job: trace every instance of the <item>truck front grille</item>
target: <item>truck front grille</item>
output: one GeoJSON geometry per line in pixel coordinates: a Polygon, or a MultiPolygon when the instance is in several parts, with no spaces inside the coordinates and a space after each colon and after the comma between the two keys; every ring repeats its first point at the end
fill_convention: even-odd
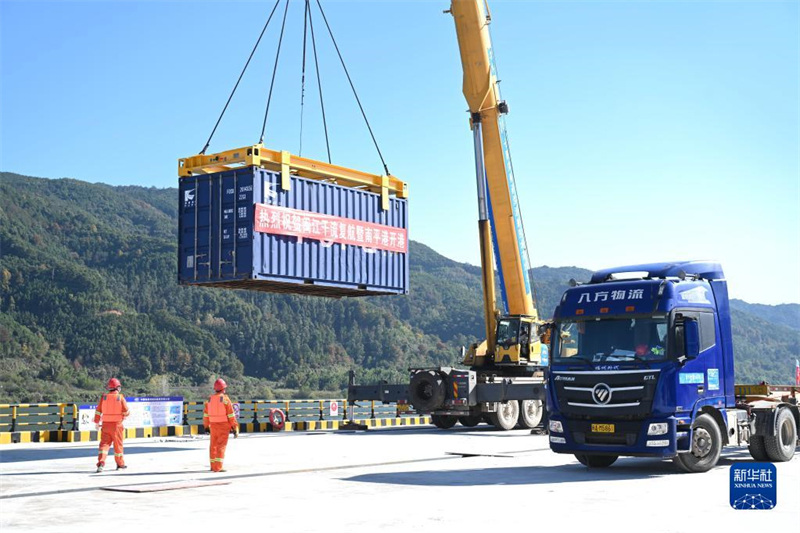
{"type": "Polygon", "coordinates": [[[568,416],[614,418],[615,416],[636,417],[647,416],[651,412],[653,398],[660,369],[648,369],[646,370],[623,370],[610,372],[600,371],[553,371],[553,383],[560,411],[568,416]]]}

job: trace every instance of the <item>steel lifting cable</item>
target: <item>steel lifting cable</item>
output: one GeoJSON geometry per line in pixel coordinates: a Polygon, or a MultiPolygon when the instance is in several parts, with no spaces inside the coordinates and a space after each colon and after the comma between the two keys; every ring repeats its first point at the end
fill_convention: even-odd
{"type": "Polygon", "coordinates": [[[306,58],[307,36],[309,4],[307,0],[305,0],[304,13],[303,41],[302,56],[301,79],[301,91],[300,114],[299,150],[297,155],[302,156],[303,127],[304,109],[305,80],[306,58]]]}
{"type": "Polygon", "coordinates": [[[356,100],[366,124],[373,142],[383,165],[386,174],[389,175],[390,173],[379,147],[372,130],[351,78],[348,71],[327,19],[323,9],[319,0],[315,0],[317,4],[337,53],[356,100]]]}
{"type": "Polygon", "coordinates": [[[244,74],[247,69],[262,38],[279,4],[280,0],[277,0],[253,48],[231,93],[228,98],[218,119],[204,147],[199,153],[204,155],[210,144],[210,143],[224,115],[242,79],[244,74]]]}
{"type": "MultiPolygon", "coordinates": [[[[525,247],[525,252],[529,267],[532,270],[527,273],[533,293],[533,299],[534,307],[537,307],[538,296],[532,273],[533,268],[531,264],[529,249],[525,227],[524,220],[521,209],[520,210],[518,205],[518,211],[520,219],[520,224],[522,228],[523,240],[525,247]]],[[[513,176],[512,182],[514,187],[514,192],[515,196],[519,197],[513,166],[513,160],[511,155],[510,142],[507,132],[505,129],[505,124],[503,124],[503,128],[508,148],[508,157],[512,176],[513,176]]]]}
{"type": "Polygon", "coordinates": [[[282,24],[273,70],[269,93],[267,101],[263,123],[260,137],[259,144],[263,143],[268,113],[269,112],[274,85],[280,54],[283,36],[284,36],[285,25],[288,11],[289,0],[285,0],[285,7],[282,24]]]}
{"type": "Polygon", "coordinates": [[[312,14],[310,6],[310,0],[306,0],[308,8],[309,24],[312,42],[316,74],[318,85],[318,90],[322,115],[326,146],[328,158],[328,162],[331,163],[331,158],[327,125],[326,118],[319,67],[315,37],[312,14]]]}

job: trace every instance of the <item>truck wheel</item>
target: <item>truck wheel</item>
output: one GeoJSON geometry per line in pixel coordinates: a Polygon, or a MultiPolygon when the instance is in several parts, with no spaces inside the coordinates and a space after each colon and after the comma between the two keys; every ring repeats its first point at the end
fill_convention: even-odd
{"type": "Polygon", "coordinates": [[[474,416],[463,416],[458,418],[458,420],[462,426],[469,427],[474,427],[481,423],[483,419],[479,414],[474,416]]]}
{"type": "Polygon", "coordinates": [[[440,429],[449,429],[456,425],[457,417],[450,416],[436,415],[432,415],[431,418],[433,425],[440,429]]]}
{"type": "Polygon", "coordinates": [[[615,455],[610,455],[608,456],[604,455],[582,454],[575,454],[576,459],[582,464],[590,468],[605,468],[611,466],[619,457],[615,455]]]}
{"type": "Polygon", "coordinates": [[[520,402],[519,427],[530,429],[537,427],[541,422],[543,414],[543,405],[541,400],[521,400],[520,402]]]}
{"type": "Polygon", "coordinates": [[[410,402],[418,412],[428,412],[433,411],[440,407],[444,403],[445,397],[445,387],[442,377],[436,371],[431,370],[417,372],[411,379],[409,385],[409,398],[410,402]]]}
{"type": "Polygon", "coordinates": [[[786,408],[780,408],[776,414],[776,422],[775,435],[768,435],[764,436],[764,442],[767,455],[772,462],[785,462],[790,460],[794,455],[797,439],[797,430],[794,418],[791,412],[786,408]]]}
{"type": "Polygon", "coordinates": [[[691,473],[707,472],[717,464],[722,449],[722,439],[720,429],[713,417],[708,414],[702,414],[694,421],[692,435],[692,447],[690,452],[677,454],[675,461],[682,470],[691,473]]]}
{"type": "Polygon", "coordinates": [[[501,402],[498,403],[497,412],[489,413],[489,418],[491,422],[497,429],[506,430],[510,430],[514,428],[517,423],[519,416],[519,402],[515,400],[509,400],[511,401],[501,402]]]}
{"type": "Polygon", "coordinates": [[[763,435],[751,435],[749,441],[748,447],[751,457],[757,461],[763,462],[770,461],[766,449],[763,435]]]}

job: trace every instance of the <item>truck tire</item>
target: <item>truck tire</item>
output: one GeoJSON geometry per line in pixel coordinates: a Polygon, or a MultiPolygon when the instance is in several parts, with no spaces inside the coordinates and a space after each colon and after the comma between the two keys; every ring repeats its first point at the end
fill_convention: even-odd
{"type": "Polygon", "coordinates": [[[537,427],[541,423],[543,416],[543,404],[541,400],[520,400],[519,427],[530,429],[537,427]]]}
{"type": "Polygon", "coordinates": [[[449,429],[453,427],[457,422],[457,417],[452,416],[436,415],[431,415],[431,421],[433,425],[440,429],[449,429]]]}
{"type": "Polygon", "coordinates": [[[590,468],[605,468],[611,466],[619,457],[615,455],[605,455],[583,454],[575,454],[576,459],[582,464],[590,468]]]}
{"type": "Polygon", "coordinates": [[[489,413],[489,417],[490,423],[498,429],[505,430],[511,430],[516,426],[519,416],[519,402],[514,400],[503,402],[498,402],[497,412],[489,413]]]}
{"type": "Polygon", "coordinates": [[[463,416],[458,418],[458,420],[462,426],[469,427],[475,427],[483,421],[483,417],[479,415],[472,416],[463,416]]]}
{"type": "Polygon", "coordinates": [[[710,414],[701,414],[695,421],[692,427],[692,447],[690,452],[678,454],[675,458],[676,463],[684,472],[695,473],[705,472],[711,469],[717,464],[722,449],[722,438],[719,426],[710,414]]]}
{"type": "Polygon", "coordinates": [[[445,385],[442,377],[438,372],[431,370],[417,372],[411,379],[409,385],[409,399],[416,411],[424,413],[433,411],[442,406],[445,399],[445,385]]]}
{"type": "Polygon", "coordinates": [[[748,447],[750,454],[755,461],[764,462],[770,461],[766,449],[763,435],[751,435],[749,440],[748,447]]]}
{"type": "Polygon", "coordinates": [[[797,430],[794,417],[788,408],[780,408],[775,415],[775,435],[764,435],[764,442],[766,453],[770,461],[775,462],[785,462],[790,460],[794,455],[797,439],[797,430]]]}

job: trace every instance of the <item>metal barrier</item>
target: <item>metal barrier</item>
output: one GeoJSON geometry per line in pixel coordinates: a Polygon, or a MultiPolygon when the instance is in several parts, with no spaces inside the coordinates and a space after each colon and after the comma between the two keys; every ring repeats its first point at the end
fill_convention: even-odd
{"type": "MultiPolygon", "coordinates": [[[[298,422],[348,420],[348,403],[346,399],[328,399],[256,400],[239,401],[239,422],[257,424],[266,422],[270,409],[277,408],[283,410],[287,422],[298,422]],[[331,416],[331,407],[333,402],[337,403],[336,415],[331,416]]],[[[40,404],[0,404],[0,432],[36,431],[41,430],[78,430],[79,403],[42,403],[40,404]]],[[[404,411],[400,405],[369,401],[353,405],[353,418],[364,419],[398,418],[404,415],[414,415],[413,411],[404,411]]],[[[183,401],[183,425],[202,425],[204,401],[183,401]]]]}
{"type": "Polygon", "coordinates": [[[78,404],[66,403],[38,403],[36,404],[0,404],[0,432],[7,432],[41,430],[54,430],[77,429],[78,413],[78,404]]]}

